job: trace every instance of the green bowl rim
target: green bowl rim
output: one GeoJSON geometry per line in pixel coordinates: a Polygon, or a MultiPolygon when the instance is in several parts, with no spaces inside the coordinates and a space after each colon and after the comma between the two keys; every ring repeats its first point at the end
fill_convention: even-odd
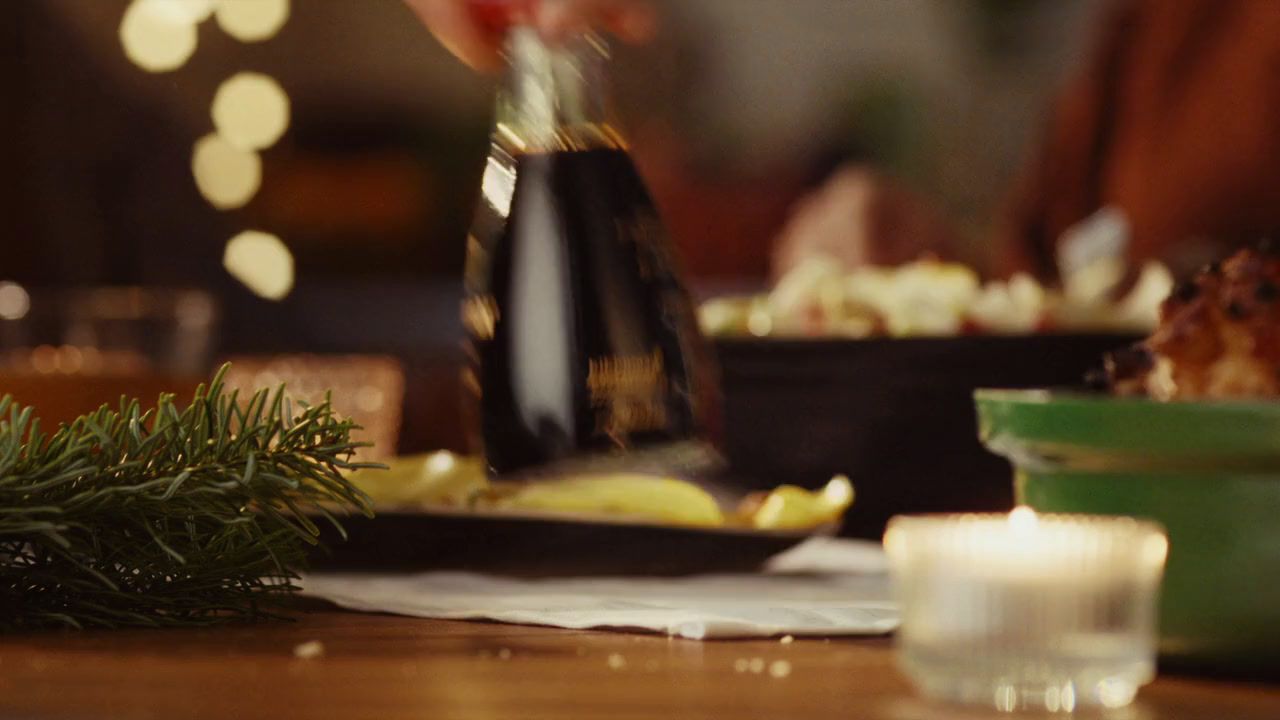
{"type": "Polygon", "coordinates": [[[1048,388],[1020,389],[996,388],[978,388],[973,392],[977,401],[995,401],[1026,406],[1069,405],[1084,407],[1107,405],[1121,405],[1170,408],[1169,412],[1182,412],[1193,408],[1197,413],[1209,409],[1233,412],[1256,412],[1273,414],[1280,419],[1280,401],[1254,400],[1231,400],[1161,401],[1143,397],[1125,397],[1075,390],[1056,390],[1048,388]]]}
{"type": "Polygon", "coordinates": [[[1137,462],[1147,467],[1196,465],[1226,469],[1280,469],[1280,402],[1251,400],[1162,402],[1144,398],[1119,397],[1070,391],[979,389],[974,394],[981,439],[993,452],[1014,459],[1015,463],[1049,461],[1056,457],[1129,459],[1123,464],[1137,462]]]}

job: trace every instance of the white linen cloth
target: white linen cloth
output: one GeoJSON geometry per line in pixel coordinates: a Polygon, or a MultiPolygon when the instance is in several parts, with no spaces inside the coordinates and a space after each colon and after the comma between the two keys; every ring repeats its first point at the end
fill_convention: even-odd
{"type": "Polygon", "coordinates": [[[638,630],[696,639],[781,636],[877,635],[892,632],[899,624],[899,614],[889,595],[886,561],[878,543],[817,537],[774,558],[761,573],[703,575],[674,578],[651,577],[516,579],[462,572],[430,572],[410,574],[313,573],[302,578],[303,593],[353,610],[442,619],[475,619],[576,629],[601,628],[638,630]]]}

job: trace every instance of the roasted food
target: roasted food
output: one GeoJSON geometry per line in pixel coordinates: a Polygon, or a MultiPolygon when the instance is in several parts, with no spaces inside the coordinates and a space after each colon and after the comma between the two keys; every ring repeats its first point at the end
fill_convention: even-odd
{"type": "Polygon", "coordinates": [[[1280,396],[1280,245],[1266,240],[1202,270],[1193,279],[1177,287],[1161,306],[1158,329],[1144,342],[1108,357],[1105,368],[1112,390],[1120,395],[1145,396],[1164,401],[1175,400],[1264,398],[1280,396]]]}

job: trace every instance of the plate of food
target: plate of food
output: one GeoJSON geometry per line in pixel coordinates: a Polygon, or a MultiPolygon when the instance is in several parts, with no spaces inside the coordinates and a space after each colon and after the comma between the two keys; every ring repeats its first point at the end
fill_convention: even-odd
{"type": "Polygon", "coordinates": [[[873,338],[948,338],[962,336],[991,336],[1133,334],[1147,331],[1156,324],[1159,304],[1174,286],[1169,271],[1160,263],[1147,263],[1135,271],[1111,265],[1086,269],[1069,276],[1060,287],[1046,287],[1028,274],[1018,273],[1005,280],[982,280],[974,270],[962,264],[927,258],[897,267],[865,267],[849,270],[830,258],[818,256],[798,265],[767,292],[711,298],[699,306],[699,320],[705,334],[716,339],[862,340],[873,338]],[[1126,275],[1135,275],[1127,291],[1122,291],[1126,275]]]}
{"type": "Polygon", "coordinates": [[[1017,500],[1039,511],[1128,515],[1158,520],[1168,531],[1170,547],[1161,607],[1161,651],[1165,663],[1219,672],[1273,673],[1280,664],[1280,585],[1273,580],[1280,566],[1280,421],[1280,253],[1265,243],[1208,268],[1175,290],[1163,305],[1159,327],[1144,341],[1108,356],[1096,391],[982,390],[976,396],[981,436],[988,448],[1014,463],[1017,500]]]}
{"type": "Polygon", "coordinates": [[[331,534],[314,563],[321,568],[392,569],[463,569],[529,576],[566,575],[682,574],[756,569],[771,557],[813,536],[835,532],[854,497],[849,479],[837,476],[816,492],[785,484],[766,492],[743,492],[728,484],[638,473],[581,473],[545,476],[529,481],[490,480],[480,458],[441,452],[395,459],[388,470],[362,470],[350,478],[373,499],[377,517],[345,519],[346,540],[331,534]]]}

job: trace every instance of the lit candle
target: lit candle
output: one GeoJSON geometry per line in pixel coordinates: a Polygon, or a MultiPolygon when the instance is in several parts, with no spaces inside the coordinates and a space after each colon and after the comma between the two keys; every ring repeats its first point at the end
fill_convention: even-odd
{"type": "Polygon", "coordinates": [[[884,538],[903,619],[898,638],[901,666],[925,694],[957,701],[991,703],[1003,710],[1026,708],[1068,711],[1087,704],[1118,708],[1131,702],[1138,687],[1154,678],[1157,594],[1167,549],[1166,537],[1158,525],[1129,518],[1036,514],[1028,508],[1019,508],[1008,515],[952,515],[895,517],[884,538]]]}

